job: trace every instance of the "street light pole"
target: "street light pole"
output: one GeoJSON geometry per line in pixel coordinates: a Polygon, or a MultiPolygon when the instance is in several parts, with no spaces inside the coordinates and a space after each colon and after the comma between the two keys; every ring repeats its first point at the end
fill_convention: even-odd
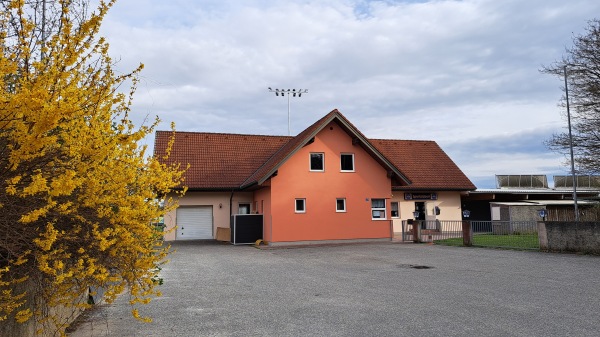
{"type": "Polygon", "coordinates": [[[290,121],[290,96],[296,97],[296,94],[299,98],[304,92],[304,94],[308,92],[308,89],[273,89],[270,87],[268,88],[269,92],[274,92],[277,96],[281,95],[282,97],[287,94],[288,100],[288,136],[292,135],[291,134],[290,121]]]}
{"type": "Polygon", "coordinates": [[[577,182],[575,170],[574,159],[573,146],[571,122],[570,112],[568,91],[567,76],[567,68],[565,65],[563,68],[564,72],[565,90],[565,95],[567,112],[568,122],[569,142],[571,165],[571,169],[573,185],[573,197],[574,203],[575,221],[578,222],[579,218],[578,210],[577,197],[577,187],[576,189],[577,182]]]}

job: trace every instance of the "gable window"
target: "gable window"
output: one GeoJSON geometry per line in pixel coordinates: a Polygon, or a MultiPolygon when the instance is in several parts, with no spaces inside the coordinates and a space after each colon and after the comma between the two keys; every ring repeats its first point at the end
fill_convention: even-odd
{"type": "Polygon", "coordinates": [[[344,198],[337,198],[336,201],[336,212],[346,212],[346,199],[344,198]]]}
{"type": "Polygon", "coordinates": [[[310,153],[310,171],[324,171],[324,153],[310,153]]]}
{"type": "Polygon", "coordinates": [[[350,172],[354,172],[354,154],[346,154],[342,153],[341,156],[341,171],[350,172]]]}
{"type": "Polygon", "coordinates": [[[372,219],[386,219],[386,203],[385,199],[371,199],[372,205],[372,219]]]}
{"type": "Polygon", "coordinates": [[[305,213],[306,211],[306,200],[302,198],[303,199],[295,199],[295,212],[298,213],[305,213]]]}
{"type": "Polygon", "coordinates": [[[399,218],[399,203],[397,202],[391,202],[391,217],[394,218],[399,218]]]}

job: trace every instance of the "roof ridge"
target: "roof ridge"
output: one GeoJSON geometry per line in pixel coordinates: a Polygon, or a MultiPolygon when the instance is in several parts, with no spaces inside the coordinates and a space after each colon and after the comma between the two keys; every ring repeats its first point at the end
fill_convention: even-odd
{"type": "Polygon", "coordinates": [[[164,130],[157,130],[154,132],[159,133],[174,133],[172,132],[179,133],[196,134],[201,135],[199,134],[218,135],[233,135],[240,136],[263,137],[268,137],[289,138],[293,138],[293,136],[279,135],[254,134],[237,133],[219,132],[215,132],[193,131],[181,131],[175,130],[177,131],[168,130],[170,131],[164,130]]]}
{"type": "MultiPolygon", "coordinates": [[[[272,162],[277,155],[281,153],[292,141],[298,140],[298,144],[302,143],[302,139],[306,139],[309,130],[310,130],[320,123],[322,123],[330,118],[339,112],[336,108],[329,113],[324,116],[306,128],[298,134],[290,139],[284,144],[267,160],[253,173],[243,182],[240,188],[244,188],[244,187],[254,183],[252,179],[256,176],[260,174],[261,170],[269,164],[273,164],[272,162]]],[[[275,168],[279,166],[278,164],[287,156],[285,154],[284,157],[276,162],[273,166],[275,168]]],[[[293,149],[289,151],[289,152],[293,152],[293,149]]],[[[256,180],[258,181],[259,176],[256,180]]]]}
{"type": "Polygon", "coordinates": [[[367,138],[371,141],[393,141],[412,142],[424,142],[437,143],[436,141],[432,140],[424,140],[406,139],[394,139],[376,138],[367,138]]]}

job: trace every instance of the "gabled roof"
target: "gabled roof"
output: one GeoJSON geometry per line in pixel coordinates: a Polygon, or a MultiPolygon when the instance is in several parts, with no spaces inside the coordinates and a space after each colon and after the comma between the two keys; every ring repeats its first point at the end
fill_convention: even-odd
{"type": "Polygon", "coordinates": [[[156,131],[154,154],[164,164],[181,163],[184,168],[189,162],[184,184],[191,190],[240,190],[266,181],[297,151],[312,141],[319,132],[333,121],[352,137],[354,143],[359,145],[386,169],[396,190],[474,190],[475,186],[471,182],[437,144],[432,141],[385,140],[381,139],[369,140],[337,110],[333,110],[295,137],[194,132],[156,131]],[[171,153],[167,160],[163,160],[170,138],[174,133],[175,139],[171,153]]]}
{"type": "MultiPolygon", "coordinates": [[[[183,169],[189,163],[189,167],[185,175],[185,185],[192,189],[220,190],[233,189],[239,189],[243,182],[263,165],[272,155],[292,138],[288,136],[272,136],[193,132],[175,132],[175,140],[169,159],[161,161],[167,164],[176,163],[181,163],[183,169]]],[[[156,131],[154,154],[159,159],[164,157],[170,139],[173,135],[173,131],[156,131]]]]}
{"type": "Polygon", "coordinates": [[[403,140],[383,139],[372,139],[371,143],[376,147],[402,172],[411,180],[412,184],[408,186],[394,186],[394,190],[475,190],[475,186],[458,167],[451,159],[439,146],[436,142],[432,141],[403,140]]]}
{"type": "Polygon", "coordinates": [[[241,187],[244,188],[256,184],[261,184],[273,175],[280,166],[297,151],[310,142],[321,130],[334,121],[338,123],[350,136],[357,140],[362,147],[375,159],[392,174],[395,175],[396,179],[402,181],[406,184],[410,182],[397,168],[374,147],[370,144],[367,138],[355,127],[336,109],[335,109],[307,128],[291,140],[280,149],[258,170],[243,183],[241,187]]]}

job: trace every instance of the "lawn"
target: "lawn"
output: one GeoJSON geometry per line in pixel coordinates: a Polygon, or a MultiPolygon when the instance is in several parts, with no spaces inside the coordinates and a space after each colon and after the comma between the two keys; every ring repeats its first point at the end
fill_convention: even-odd
{"type": "MultiPolygon", "coordinates": [[[[523,249],[539,249],[538,234],[514,235],[504,235],[482,234],[475,234],[473,237],[473,246],[486,247],[497,247],[523,249]]],[[[438,240],[434,241],[435,244],[455,246],[463,246],[463,238],[452,238],[450,239],[438,240]]]]}

